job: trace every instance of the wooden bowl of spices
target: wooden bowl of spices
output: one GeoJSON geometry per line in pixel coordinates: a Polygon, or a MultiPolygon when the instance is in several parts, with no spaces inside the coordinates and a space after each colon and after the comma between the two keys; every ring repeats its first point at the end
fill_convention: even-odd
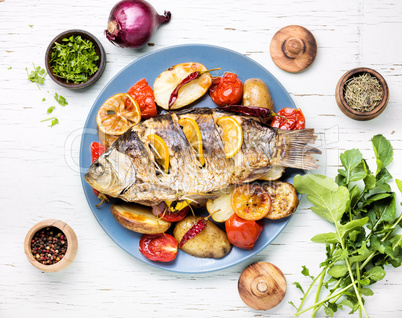
{"type": "Polygon", "coordinates": [[[88,87],[97,81],[104,71],[106,63],[106,54],[102,45],[98,39],[90,33],[83,30],[74,29],[63,32],[54,38],[50,43],[46,51],[45,63],[48,74],[53,81],[62,86],[71,89],[80,89],[88,87]]]}
{"type": "Polygon", "coordinates": [[[362,121],[374,119],[381,114],[385,109],[388,103],[389,97],[389,91],[388,86],[384,78],[379,73],[372,69],[363,67],[355,68],[347,72],[340,78],[336,87],[335,96],[338,106],[345,115],[353,119],[362,121]]]}
{"type": "Polygon", "coordinates": [[[71,227],[63,221],[53,219],[49,219],[38,223],[31,228],[25,237],[24,246],[25,253],[30,263],[40,270],[46,272],[56,272],[64,269],[72,263],[77,253],[78,247],[78,241],[75,233],[71,227]]]}

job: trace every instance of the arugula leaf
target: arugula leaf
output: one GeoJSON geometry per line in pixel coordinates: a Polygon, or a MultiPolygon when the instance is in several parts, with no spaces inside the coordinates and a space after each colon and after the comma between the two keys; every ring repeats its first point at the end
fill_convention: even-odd
{"type": "Polygon", "coordinates": [[[302,292],[303,296],[305,293],[302,287],[299,282],[295,282],[293,283],[296,287],[297,288],[302,292]]]}
{"type": "Polygon", "coordinates": [[[362,163],[363,158],[361,152],[357,149],[352,149],[346,151],[340,155],[340,159],[342,164],[346,169],[339,169],[338,172],[346,178],[346,183],[353,181],[357,181],[362,179],[366,176],[366,172],[364,170],[364,166],[362,163]],[[354,171],[360,164],[360,169],[354,173],[354,171]]]}
{"type": "Polygon", "coordinates": [[[371,139],[376,159],[377,167],[376,175],[384,168],[386,167],[392,162],[393,158],[393,151],[392,147],[390,143],[384,136],[380,135],[376,135],[371,139]]]}
{"type": "Polygon", "coordinates": [[[363,217],[365,218],[353,220],[343,225],[339,225],[339,233],[342,239],[343,238],[347,235],[347,234],[353,230],[358,229],[365,225],[368,222],[369,218],[367,217],[363,217]]]}
{"type": "Polygon", "coordinates": [[[344,264],[340,265],[334,265],[329,269],[327,273],[333,277],[337,278],[345,276],[348,272],[348,267],[344,264]]]}
{"type": "Polygon", "coordinates": [[[326,243],[334,244],[340,242],[336,233],[331,232],[329,233],[325,233],[319,234],[314,236],[311,240],[316,243],[326,243]]]}
{"type": "Polygon", "coordinates": [[[343,186],[339,186],[330,178],[319,175],[314,175],[308,174],[303,176],[297,175],[294,179],[294,186],[299,193],[306,194],[309,201],[315,205],[310,209],[315,213],[321,217],[332,223],[335,223],[340,220],[345,211],[349,208],[350,203],[349,192],[347,188],[343,186]]]}
{"type": "Polygon", "coordinates": [[[304,276],[309,277],[313,280],[314,280],[314,276],[310,275],[309,270],[306,266],[303,265],[302,267],[302,271],[301,272],[304,276]]]}

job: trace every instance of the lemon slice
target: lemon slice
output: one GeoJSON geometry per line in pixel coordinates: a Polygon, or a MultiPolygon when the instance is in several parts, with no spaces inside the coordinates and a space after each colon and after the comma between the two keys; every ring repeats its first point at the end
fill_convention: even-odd
{"type": "Polygon", "coordinates": [[[182,130],[190,144],[194,149],[198,155],[198,158],[201,165],[205,164],[203,153],[202,138],[200,130],[198,125],[194,119],[188,118],[181,118],[179,121],[179,125],[183,128],[182,130]]]}
{"type": "Polygon", "coordinates": [[[240,149],[242,145],[243,141],[243,134],[241,126],[237,121],[237,120],[232,117],[228,116],[222,116],[217,120],[217,124],[223,129],[222,135],[222,139],[224,144],[224,150],[226,158],[230,158],[236,155],[240,149]]]}
{"type": "Polygon", "coordinates": [[[140,108],[137,102],[128,94],[123,93],[119,93],[111,97],[102,105],[97,114],[96,120],[98,127],[100,131],[107,135],[113,135],[118,136],[124,133],[130,127],[139,123],[141,119],[141,115],[140,108]]]}
{"type": "Polygon", "coordinates": [[[153,134],[146,136],[149,141],[156,155],[156,161],[164,168],[164,172],[168,174],[169,166],[169,153],[168,148],[164,140],[159,136],[155,134],[153,134]]]}
{"type": "Polygon", "coordinates": [[[248,184],[237,187],[232,193],[231,198],[231,204],[234,211],[239,217],[245,220],[259,220],[263,218],[270,212],[271,208],[271,199],[269,193],[261,187],[257,185],[253,184],[248,184]]]}

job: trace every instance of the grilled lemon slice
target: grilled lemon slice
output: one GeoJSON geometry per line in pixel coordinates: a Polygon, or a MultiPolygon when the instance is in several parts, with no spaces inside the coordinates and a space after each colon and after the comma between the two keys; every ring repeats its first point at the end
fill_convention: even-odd
{"type": "Polygon", "coordinates": [[[266,190],[259,186],[254,184],[248,184],[237,187],[233,192],[231,198],[231,204],[234,211],[239,217],[245,220],[259,220],[263,218],[270,212],[271,208],[271,200],[270,196],[266,190]]]}
{"type": "Polygon", "coordinates": [[[102,105],[97,114],[96,120],[99,130],[103,132],[104,134],[118,136],[124,133],[127,129],[136,124],[140,122],[141,118],[141,114],[139,106],[137,102],[128,94],[123,93],[119,93],[111,97],[102,105]]]}
{"type": "Polygon", "coordinates": [[[179,121],[179,125],[182,126],[183,133],[184,133],[191,146],[193,147],[197,154],[200,164],[203,165],[205,164],[203,153],[202,138],[200,130],[198,125],[194,119],[188,118],[181,118],[179,121]]]}
{"type": "Polygon", "coordinates": [[[168,173],[169,167],[169,153],[168,148],[164,140],[159,136],[155,134],[147,135],[147,139],[149,140],[151,146],[154,151],[156,156],[155,157],[156,161],[163,167],[165,173],[168,173]]]}
{"type": "Polygon", "coordinates": [[[226,158],[230,158],[235,156],[240,149],[242,145],[243,141],[243,134],[241,126],[237,121],[237,120],[232,117],[228,116],[222,116],[217,120],[217,124],[222,128],[222,138],[224,145],[224,150],[226,158]]]}

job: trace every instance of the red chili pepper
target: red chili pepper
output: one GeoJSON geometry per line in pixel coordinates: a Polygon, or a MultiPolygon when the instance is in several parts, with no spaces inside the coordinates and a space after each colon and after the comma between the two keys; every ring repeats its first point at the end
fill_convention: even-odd
{"type": "Polygon", "coordinates": [[[196,71],[191,73],[178,84],[171,94],[168,105],[169,111],[177,99],[178,97],[178,93],[181,87],[190,82],[198,78],[205,73],[210,72],[215,70],[219,70],[221,68],[214,68],[216,69],[212,69],[201,72],[200,71],[196,71]]]}
{"type": "Polygon", "coordinates": [[[271,123],[271,127],[274,127],[287,130],[293,130],[304,129],[305,127],[305,118],[301,110],[301,109],[288,108],[284,108],[277,112],[278,116],[274,117],[271,123]]]}
{"type": "MultiPolygon", "coordinates": [[[[103,145],[97,142],[92,142],[90,148],[91,148],[92,156],[92,163],[98,159],[99,157],[106,149],[103,145]]],[[[93,191],[97,197],[99,195],[99,191],[98,191],[95,189],[93,189],[93,191]]]]}
{"type": "Polygon", "coordinates": [[[184,235],[181,240],[179,244],[179,248],[180,248],[189,240],[193,238],[202,231],[206,228],[207,224],[207,220],[204,218],[202,218],[193,225],[184,235]]]}
{"type": "Polygon", "coordinates": [[[220,109],[227,111],[239,113],[244,115],[258,117],[267,118],[275,116],[276,114],[270,110],[266,108],[259,107],[253,106],[233,105],[226,105],[222,106],[219,106],[219,110],[220,109]]]}

